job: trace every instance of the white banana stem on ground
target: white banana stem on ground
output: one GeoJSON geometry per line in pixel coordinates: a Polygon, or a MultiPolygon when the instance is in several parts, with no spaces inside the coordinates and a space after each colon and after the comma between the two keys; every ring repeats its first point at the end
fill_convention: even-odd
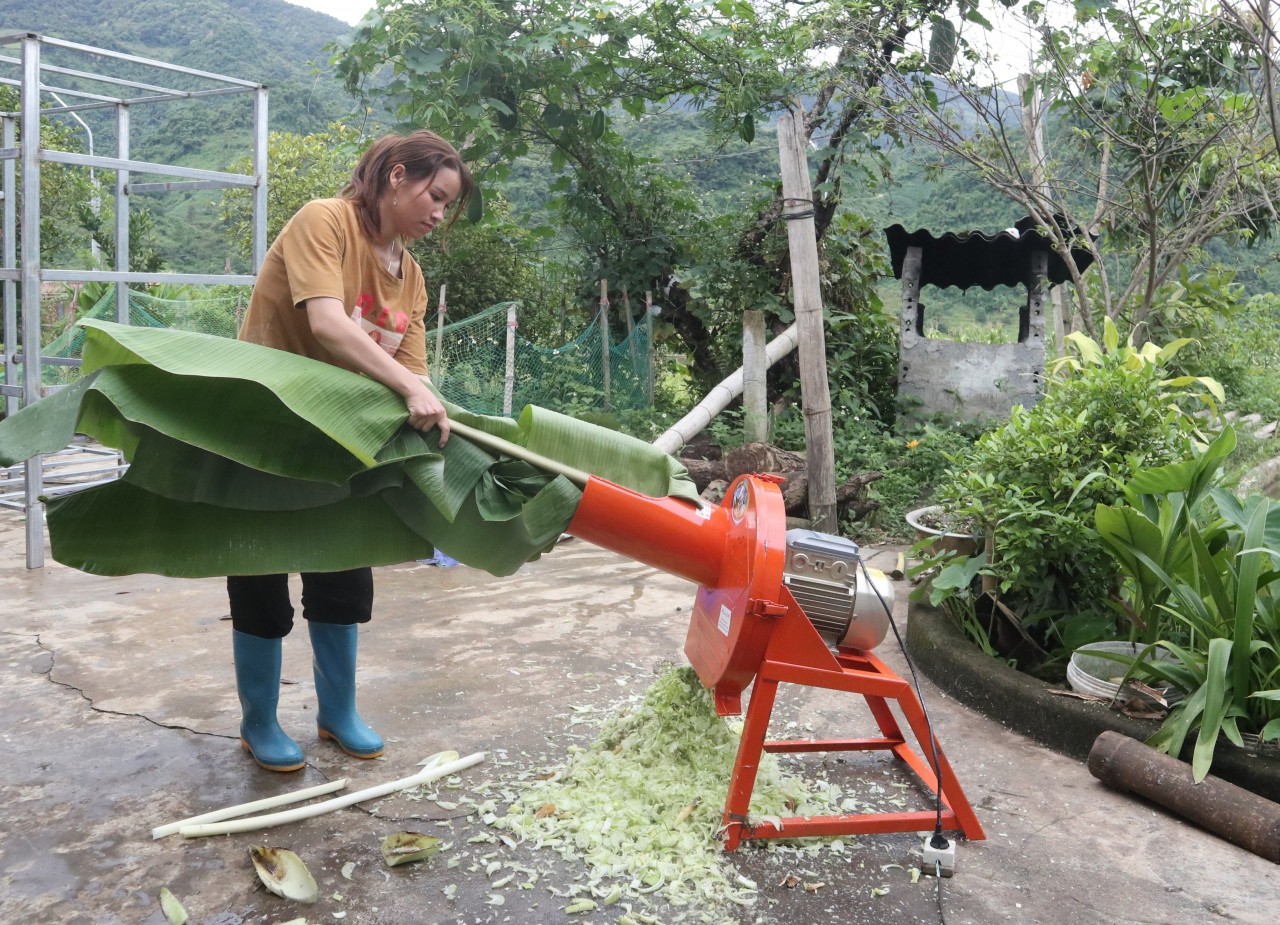
{"type": "Polygon", "coordinates": [[[481,752],[441,765],[430,765],[415,775],[309,806],[251,818],[204,824],[183,826],[178,831],[183,837],[191,838],[256,831],[320,815],[437,780],[470,768],[484,760],[487,753],[481,752]]]}
{"type": "Polygon", "coordinates": [[[154,840],[178,833],[183,826],[217,822],[280,806],[303,801],[343,789],[348,783],[347,777],[334,781],[297,791],[213,811],[154,828],[151,833],[154,840]]]}

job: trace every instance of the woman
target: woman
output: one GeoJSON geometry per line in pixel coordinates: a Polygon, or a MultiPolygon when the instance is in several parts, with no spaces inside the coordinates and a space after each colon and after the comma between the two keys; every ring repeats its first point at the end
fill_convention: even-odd
{"type": "MultiPolygon", "coordinates": [[[[471,175],[455,149],[439,136],[423,129],[406,136],[391,135],[378,140],[365,152],[339,198],[313,201],[298,211],[271,246],[262,265],[239,337],[360,372],[403,395],[410,425],[422,431],[438,429],[441,447],[449,437],[449,423],[443,404],[427,386],[425,354],[425,314],[428,302],[422,271],[405,250],[405,242],[421,238],[442,222],[451,225],[473,189],[471,175]]],[[[242,707],[241,745],[262,768],[289,772],[304,767],[304,753],[277,723],[282,641],[294,622],[287,575],[228,577],[237,688],[242,707]]],[[[374,758],[383,753],[383,740],[361,720],[355,708],[357,625],[371,620],[373,585],[370,567],[331,573],[302,573],[302,600],[312,646],[319,734],[355,757],[374,758]]]]}

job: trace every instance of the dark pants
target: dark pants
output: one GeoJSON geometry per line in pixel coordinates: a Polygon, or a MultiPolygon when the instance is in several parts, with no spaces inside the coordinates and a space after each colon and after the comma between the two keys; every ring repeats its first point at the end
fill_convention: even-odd
{"type": "MultiPolygon", "coordinates": [[[[228,576],[227,584],[233,628],[240,632],[266,639],[284,638],[293,626],[294,609],[290,600],[287,574],[256,576],[228,576]]],[[[303,617],[308,620],[326,624],[347,625],[370,622],[372,613],[373,589],[372,569],[367,567],[338,572],[301,574],[303,617]]]]}

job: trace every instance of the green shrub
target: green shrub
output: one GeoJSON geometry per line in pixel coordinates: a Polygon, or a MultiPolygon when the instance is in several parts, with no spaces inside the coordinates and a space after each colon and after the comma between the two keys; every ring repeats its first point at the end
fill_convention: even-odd
{"type": "Polygon", "coordinates": [[[1184,269],[1177,283],[1169,285],[1160,327],[1153,329],[1152,338],[1190,337],[1195,339],[1172,360],[1169,372],[1212,377],[1223,386],[1229,408],[1242,414],[1258,413],[1268,420],[1280,419],[1280,296],[1270,293],[1257,294],[1245,301],[1231,273],[1218,269],[1194,274],[1184,269]]]}
{"type": "Polygon", "coordinates": [[[1093,525],[1094,507],[1118,500],[1128,479],[1143,469],[1182,460],[1190,454],[1196,423],[1183,405],[1190,399],[1221,398],[1217,383],[1190,378],[1166,379],[1163,369],[1184,342],[1178,341],[1165,348],[1121,346],[1115,328],[1108,320],[1104,346],[1076,333],[1068,338],[1072,353],[1049,372],[1044,399],[1029,409],[1016,406],[1006,422],[983,436],[938,487],[937,499],[953,516],[973,518],[994,538],[994,555],[982,570],[998,585],[999,612],[1015,626],[1017,645],[1006,647],[1024,669],[1056,669],[1074,646],[1115,633],[1113,611],[1107,603],[1115,588],[1115,568],[1093,525]]]}

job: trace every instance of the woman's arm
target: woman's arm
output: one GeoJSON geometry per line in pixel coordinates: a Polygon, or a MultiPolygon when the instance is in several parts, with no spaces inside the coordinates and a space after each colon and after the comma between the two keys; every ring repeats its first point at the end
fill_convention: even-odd
{"type": "Polygon", "coordinates": [[[425,386],[423,378],[404,367],[370,339],[351,319],[339,299],[328,297],[310,298],[304,303],[311,331],[322,346],[345,365],[370,377],[392,389],[404,397],[409,413],[409,424],[420,431],[427,431],[434,427],[440,428],[440,446],[444,446],[449,437],[449,423],[444,406],[432,391],[425,386]]]}

